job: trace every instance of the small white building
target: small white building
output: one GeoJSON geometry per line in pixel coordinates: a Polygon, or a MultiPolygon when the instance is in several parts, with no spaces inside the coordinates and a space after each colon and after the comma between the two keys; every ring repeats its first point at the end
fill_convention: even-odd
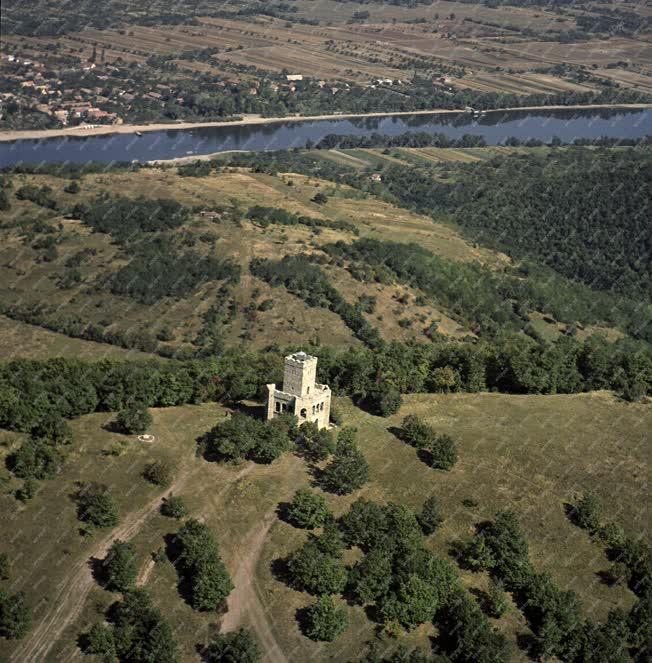
{"type": "Polygon", "coordinates": [[[298,352],[285,357],[284,373],[282,389],[277,389],[275,384],[267,384],[268,396],[267,419],[271,419],[285,413],[294,414],[298,419],[300,424],[307,422],[316,422],[320,429],[328,427],[329,423],[331,399],[331,392],[329,386],[316,383],[316,376],[317,358],[302,352],[298,352]]]}

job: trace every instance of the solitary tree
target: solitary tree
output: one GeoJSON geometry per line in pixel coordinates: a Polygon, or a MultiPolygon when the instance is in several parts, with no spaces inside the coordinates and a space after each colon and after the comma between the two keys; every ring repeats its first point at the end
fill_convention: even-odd
{"type": "Polygon", "coordinates": [[[104,565],[106,581],[106,588],[112,591],[125,592],[134,586],[138,572],[135,547],[132,543],[115,540],[110,548],[106,557],[103,563],[104,565]]]}
{"type": "Polygon", "coordinates": [[[152,419],[146,407],[141,404],[132,403],[123,407],[118,413],[116,420],[116,426],[123,432],[127,434],[142,434],[152,425],[152,419]]]}
{"type": "Polygon", "coordinates": [[[433,468],[448,470],[454,466],[458,458],[456,444],[450,436],[444,434],[437,436],[428,449],[430,459],[430,463],[433,468]]]}
{"type": "Polygon", "coordinates": [[[118,510],[109,492],[107,487],[101,484],[91,482],[82,486],[77,496],[78,510],[78,515],[79,519],[97,527],[112,527],[116,525],[118,521],[118,510]]]}
{"type": "Polygon", "coordinates": [[[291,522],[298,527],[309,529],[313,529],[324,524],[330,513],[324,497],[306,488],[302,488],[296,492],[288,509],[288,516],[291,522]]]}
{"type": "Polygon", "coordinates": [[[592,491],[588,491],[578,502],[575,508],[575,521],[579,527],[589,530],[590,532],[594,532],[598,530],[600,525],[600,504],[598,498],[592,491]]]}
{"type": "Polygon", "coordinates": [[[345,608],[341,606],[336,606],[331,596],[326,595],[322,595],[307,609],[305,629],[305,633],[311,640],[332,642],[344,632],[348,625],[348,620],[345,608]]]}
{"type": "Polygon", "coordinates": [[[203,659],[208,663],[258,663],[261,659],[261,655],[257,642],[248,630],[242,628],[236,631],[216,635],[203,651],[203,659]]]}
{"type": "Polygon", "coordinates": [[[0,637],[4,637],[10,639],[21,639],[27,632],[31,625],[31,615],[25,600],[25,596],[21,591],[11,596],[0,588],[0,637]]]}
{"type": "Polygon", "coordinates": [[[426,535],[432,534],[439,526],[443,522],[438,501],[436,497],[432,496],[425,501],[421,512],[417,517],[419,524],[426,535]]]}
{"type": "Polygon", "coordinates": [[[172,496],[163,499],[161,506],[161,511],[162,515],[173,518],[180,519],[187,515],[187,510],[184,500],[179,496],[170,495],[172,496]]]}
{"type": "Polygon", "coordinates": [[[341,495],[350,493],[362,487],[369,480],[369,466],[363,454],[356,445],[353,429],[342,429],[338,437],[337,445],[333,459],[323,473],[323,486],[330,491],[341,495]]]}

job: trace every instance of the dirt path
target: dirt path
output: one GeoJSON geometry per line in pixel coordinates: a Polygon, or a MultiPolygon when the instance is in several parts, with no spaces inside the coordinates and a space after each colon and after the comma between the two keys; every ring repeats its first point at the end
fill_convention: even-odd
{"type": "Polygon", "coordinates": [[[139,572],[138,576],[135,583],[137,587],[143,587],[147,582],[154,568],[155,564],[154,559],[148,559],[145,563],[139,572]]]}
{"type": "Polygon", "coordinates": [[[263,544],[275,517],[274,510],[266,515],[259,527],[251,533],[243,547],[247,552],[240,559],[238,568],[233,578],[234,588],[227,600],[228,610],[222,621],[221,628],[222,632],[234,631],[242,622],[244,617],[248,615],[248,621],[256,635],[264,655],[264,663],[289,663],[275,637],[272,626],[268,618],[266,610],[261,601],[256,590],[256,568],[262,549],[263,544]]]}
{"type": "MultiPolygon", "coordinates": [[[[65,630],[78,619],[85,604],[88,595],[95,583],[89,563],[90,558],[104,558],[109,548],[115,539],[127,541],[134,536],[149,517],[158,511],[163,498],[180,491],[193,475],[192,471],[188,470],[177,478],[165,493],[158,495],[137,511],[128,515],[121,525],[102,538],[91,551],[73,566],[69,575],[60,585],[56,595],[51,598],[49,611],[29,634],[19,649],[15,651],[10,659],[11,663],[34,663],[44,661],[54,645],[58,642],[65,630]]],[[[234,483],[253,470],[253,465],[249,465],[228,480],[222,487],[222,491],[226,490],[234,483]]]]}
{"type": "Polygon", "coordinates": [[[10,662],[21,663],[43,661],[66,629],[77,620],[84,606],[87,597],[95,582],[89,563],[89,558],[104,558],[109,548],[115,539],[126,541],[135,535],[147,519],[159,509],[162,498],[181,489],[188,479],[187,474],[178,478],[164,494],[158,495],[137,511],[129,515],[121,525],[102,538],[90,552],[74,565],[66,579],[61,583],[55,596],[51,597],[50,604],[51,608],[36,627],[32,630],[23,644],[11,657],[10,662]]]}

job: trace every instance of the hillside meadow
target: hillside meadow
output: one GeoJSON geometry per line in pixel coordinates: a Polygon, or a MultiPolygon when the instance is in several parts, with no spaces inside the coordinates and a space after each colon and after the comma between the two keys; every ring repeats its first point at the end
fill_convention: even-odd
{"type": "MultiPolygon", "coordinates": [[[[2,643],[0,650],[12,660],[78,661],[76,638],[117,596],[100,588],[93,578],[88,558],[102,558],[113,537],[135,543],[140,567],[139,579],[173,627],[184,661],[196,660],[196,648],[221,624],[251,626],[270,661],[318,660],[357,660],[368,642],[376,639],[387,652],[402,642],[428,649],[433,627],[422,626],[396,640],[383,635],[360,607],[347,606],[350,627],[334,644],[315,644],[300,633],[294,614],[311,601],[308,595],[288,588],[273,572],[276,561],[300,546],[307,534],[278,519],[277,506],[289,500],[297,488],[312,484],[306,463],[290,453],[267,466],[246,462],[235,465],[212,463],[196,455],[196,439],[226,414],[224,407],[207,404],[152,410],[154,443],[144,443],[106,429],[114,415],[102,412],[73,420],[74,447],[61,475],[44,484],[39,494],[25,506],[18,506],[11,494],[14,482],[3,468],[2,522],[13,532],[6,547],[15,564],[12,589],[25,591],[34,613],[34,629],[22,643],[2,643]],[[221,554],[235,583],[226,614],[195,612],[178,593],[176,571],[164,556],[151,560],[180,525],[158,513],[162,497],[171,493],[184,497],[191,515],[208,524],[219,542],[221,554]],[[108,485],[120,508],[118,528],[81,538],[72,495],[77,481],[99,480],[108,485]],[[165,490],[150,485],[140,476],[146,461],[168,458],[175,467],[172,486],[165,490]],[[105,455],[110,448],[119,448],[119,455],[105,455]]],[[[584,614],[601,621],[611,607],[631,608],[635,597],[627,588],[606,586],[599,575],[609,567],[603,549],[567,519],[564,506],[588,489],[594,489],[604,504],[605,516],[620,522],[628,534],[647,534],[645,483],[649,468],[648,434],[652,417],[647,406],[625,404],[606,391],[572,396],[516,396],[485,394],[407,396],[399,413],[387,419],[371,416],[344,399],[337,399],[345,424],[357,427],[359,443],[371,467],[370,483],[347,498],[323,493],[336,516],[344,513],[358,496],[380,502],[393,501],[417,512],[432,494],[440,501],[445,523],[427,541],[427,546],[449,560],[456,543],[470,539],[476,524],[504,508],[514,509],[525,529],[536,570],[548,571],[561,587],[574,590],[582,601],[584,614]],[[391,430],[412,412],[457,440],[460,461],[449,473],[428,468],[391,430]]],[[[496,624],[512,643],[513,660],[525,660],[516,642],[528,629],[515,606],[496,624]]],[[[486,588],[487,575],[463,571],[461,580],[470,590],[486,588]]],[[[3,434],[5,456],[16,436],[3,434]]],[[[354,549],[344,559],[351,564],[358,555],[354,549]]]]}

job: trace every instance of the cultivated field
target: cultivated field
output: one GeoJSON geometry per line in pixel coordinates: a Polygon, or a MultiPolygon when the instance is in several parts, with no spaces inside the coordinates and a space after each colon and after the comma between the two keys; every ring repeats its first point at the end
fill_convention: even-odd
{"type": "MultiPolygon", "coordinates": [[[[149,26],[128,24],[108,30],[91,29],[57,38],[7,36],[7,44],[17,44],[33,57],[56,44],[61,53],[86,60],[95,48],[103,50],[106,63],[116,61],[142,63],[153,54],[175,56],[174,62],[189,75],[197,71],[253,80],[257,75],[252,71],[242,71],[243,66],[270,73],[296,73],[327,80],[343,80],[366,84],[376,78],[409,79],[417,68],[422,77],[449,73],[454,86],[478,91],[524,94],[590,91],[596,87],[592,82],[578,82],[562,74],[538,71],[542,67],[565,63],[588,68],[592,76],[617,81],[620,85],[649,92],[651,45],[645,32],[636,37],[591,38],[587,41],[551,41],[547,38],[577,30],[576,16],[594,16],[591,7],[550,9],[541,7],[493,9],[481,5],[445,1],[408,8],[389,5],[313,0],[293,4],[297,11],[284,17],[257,15],[230,18],[198,15],[192,24],[149,26]],[[208,48],[219,49],[208,59],[196,60],[182,54],[208,48]],[[354,20],[354,13],[369,12],[368,19],[354,20]],[[300,23],[296,20],[319,22],[315,24],[300,23]]],[[[627,9],[638,14],[644,9],[638,4],[627,9]]]]}

